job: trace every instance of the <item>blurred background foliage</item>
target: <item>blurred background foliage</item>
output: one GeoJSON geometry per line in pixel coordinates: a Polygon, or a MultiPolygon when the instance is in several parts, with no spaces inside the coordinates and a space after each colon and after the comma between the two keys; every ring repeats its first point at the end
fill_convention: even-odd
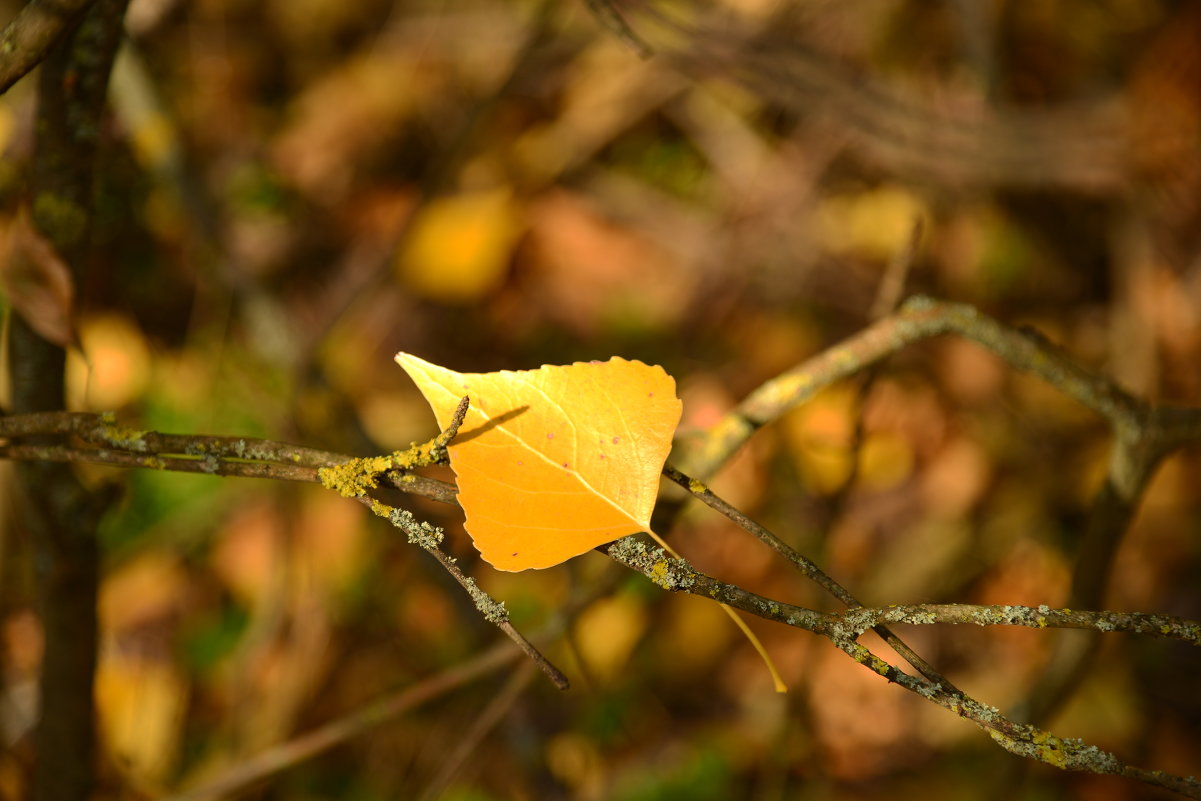
{"type": "MultiPolygon", "coordinates": [[[[1201,404],[1201,227],[1201,15],[1196,4],[1155,0],[1088,1],[748,0],[619,6],[656,55],[642,60],[580,2],[542,1],[134,0],[105,125],[94,260],[77,290],[81,350],[69,367],[74,409],[116,410],[130,425],[168,431],[269,437],[363,456],[433,436],[433,417],[391,356],[401,349],[464,372],[514,369],[619,355],[664,365],[678,379],[688,431],[711,423],[753,387],[868,324],[880,284],[922,221],[906,289],[973,303],[1009,324],[1033,324],[1077,357],[1151,399],[1201,404]]],[[[501,575],[475,558],[454,509],[410,498],[413,511],[448,530],[450,549],[527,631],[564,626],[547,651],[575,683],[562,695],[537,677],[450,780],[443,799],[945,799],[1152,798],[1131,783],[1034,767],[1015,780],[1013,760],[970,725],[879,680],[819,639],[751,621],[793,689],[777,696],[755,654],[711,603],[666,595],[593,553],[551,570],[501,575]]],[[[85,468],[87,482],[121,487],[121,499],[104,521],[103,646],[98,688],[107,797],[158,797],[482,651],[499,637],[439,568],[356,505],[313,486],[85,468]]],[[[861,380],[836,386],[763,431],[714,480],[714,489],[788,539],[870,604],[947,601],[1061,605],[1082,523],[1106,466],[1107,431],[1098,419],[968,343],[945,339],[892,357],[865,391],[861,380]]],[[[1051,730],[1115,750],[1138,765],[1201,774],[1201,658],[1188,646],[1113,636],[1051,730]]],[[[504,681],[494,675],[289,769],[246,798],[417,798],[435,786],[446,757],[504,681]]],[[[1201,617],[1201,468],[1195,448],[1164,464],[1119,552],[1105,607],[1201,617]]],[[[27,544],[8,500],[0,540],[0,797],[22,797],[40,643],[27,544]]],[[[902,634],[963,689],[1004,710],[1019,702],[1046,665],[1048,632],[923,628],[902,634]]],[[[781,600],[834,608],[763,547],[707,510],[688,506],[668,536],[699,569],[781,600]]],[[[0,238],[10,238],[34,139],[30,80],[0,98],[0,238]]]]}

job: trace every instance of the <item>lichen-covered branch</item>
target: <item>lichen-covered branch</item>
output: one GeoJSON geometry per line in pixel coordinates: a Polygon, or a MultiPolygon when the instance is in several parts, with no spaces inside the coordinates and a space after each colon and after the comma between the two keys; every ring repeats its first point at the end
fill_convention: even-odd
{"type": "MultiPolygon", "coordinates": [[[[670,465],[665,465],[663,472],[665,476],[703,502],[725,516],[787,559],[802,573],[843,603],[850,607],[860,607],[860,603],[851,593],[814,563],[782,540],[769,530],[718,496],[703,483],[684,474],[670,465]]],[[[931,665],[884,625],[874,627],[877,634],[883,639],[899,654],[929,680],[950,687],[950,682],[931,665]]]]}
{"type": "Polygon", "coordinates": [[[1198,641],[1200,623],[1161,616],[1135,616],[1112,613],[1085,613],[1045,608],[1007,607],[959,607],[953,604],[883,609],[854,609],[838,615],[772,600],[700,573],[685,560],[668,556],[662,548],[649,546],[636,537],[628,537],[600,548],[616,561],[640,573],[664,589],[706,597],[757,616],[823,635],[857,662],[890,681],[975,723],[1007,751],[1063,769],[1121,775],[1174,791],[1191,798],[1201,798],[1201,781],[1129,766],[1110,753],[1077,740],[1061,738],[1036,726],[1015,721],[951,686],[907,673],[879,658],[856,640],[866,629],[881,623],[975,622],[975,615],[997,624],[1043,627],[1058,625],[1103,627],[1129,623],[1131,631],[1198,641]]]}
{"type": "Polygon", "coordinates": [[[527,654],[559,689],[566,690],[570,685],[565,675],[510,623],[505,607],[480,588],[474,579],[464,574],[451,556],[440,548],[444,532],[428,523],[417,520],[409,511],[391,506],[369,496],[368,490],[375,488],[380,477],[396,471],[446,462],[446,448],[457,433],[468,410],[469,398],[464,397],[460,402],[448,427],[430,442],[388,455],[351,460],[339,466],[318,469],[321,484],[347,497],[353,498],[406,534],[409,543],[420,547],[436,559],[439,563],[465,590],[482,616],[500,629],[527,654]]]}
{"type": "Polygon", "coordinates": [[[543,672],[560,691],[569,689],[570,683],[566,676],[555,666],[523,635],[510,622],[504,604],[496,600],[478,586],[474,579],[463,573],[453,558],[439,547],[443,539],[443,531],[426,522],[417,520],[410,512],[387,505],[371,498],[364,493],[355,498],[378,516],[388,520],[393,526],[406,533],[409,543],[420,547],[436,559],[443,568],[463,587],[482,616],[506,634],[543,672]]]}
{"type": "Polygon", "coordinates": [[[1136,432],[1153,446],[1153,450],[1167,452],[1186,443],[1201,440],[1201,410],[1151,405],[1129,394],[1106,377],[1087,370],[1039,334],[1006,326],[968,305],[942,302],[919,296],[908,300],[899,311],[758,387],[734,409],[693,441],[679,465],[685,473],[703,478],[720,468],[756,431],[833,384],[914,343],[945,334],[956,334],[980,344],[1016,369],[1031,373],[1105,418],[1119,432],[1136,432]]]}
{"type": "Polygon", "coordinates": [[[374,483],[443,502],[455,504],[455,486],[442,481],[413,473],[399,466],[407,460],[411,467],[428,460],[433,443],[416,446],[393,455],[357,460],[347,455],[263,439],[243,437],[168,434],[132,429],[118,424],[111,415],[62,412],[45,412],[0,416],[0,438],[10,442],[0,444],[0,457],[25,461],[102,464],[111,466],[320,483],[320,468],[343,468],[337,475],[368,475],[374,483]],[[46,440],[46,436],[73,439],[83,444],[62,444],[46,440]],[[39,438],[38,445],[27,442],[27,438],[39,438]]]}
{"type": "MultiPolygon", "coordinates": [[[[760,427],[771,422],[831,384],[855,374],[911,344],[942,334],[956,334],[982,345],[1012,367],[1033,374],[1107,420],[1114,434],[1107,475],[1095,498],[1076,558],[1068,604],[1080,608],[1096,608],[1102,604],[1116,551],[1137,511],[1142,494],[1165,457],[1186,444],[1201,441],[1201,409],[1154,405],[1129,394],[1109,378],[1086,369],[1037,332],[1007,327],[970,306],[914,297],[900,311],[762,385],[703,435],[688,442],[679,462],[690,475],[706,476],[716,471],[760,427]]],[[[1097,644],[1095,637],[1057,640],[1051,661],[1023,705],[1023,717],[1034,722],[1045,721],[1067,697],[1087,667],[1097,644]]]]}
{"type": "MultiPolygon", "coordinates": [[[[1201,786],[1194,780],[1128,766],[1111,754],[1076,741],[1062,739],[1032,723],[1005,716],[961,692],[896,638],[886,625],[947,623],[1124,632],[1201,643],[1201,624],[1173,616],[1016,606],[922,605],[863,608],[854,596],[809,560],[688,475],[668,465],[664,475],[760,539],[851,609],[835,614],[773,600],[696,571],[690,564],[632,536],[601,547],[611,558],[644,575],[664,589],[695,594],[760,617],[825,636],[857,662],[887,679],[976,723],[1008,751],[1062,768],[1116,774],[1201,799],[1201,786]],[[868,628],[877,631],[920,672],[913,676],[877,657],[857,641],[868,628]]],[[[764,385],[710,432],[712,443],[691,452],[692,459],[715,468],[752,432],[834,381],[850,375],[910,343],[942,333],[956,333],[983,344],[1013,366],[1037,374],[1106,419],[1117,433],[1109,477],[1094,511],[1094,523],[1120,538],[1156,465],[1172,449],[1201,437],[1201,410],[1153,407],[1078,365],[1038,335],[1004,326],[966,306],[917,299],[857,336],[764,385]],[[1107,529],[1103,522],[1106,512],[1116,512],[1107,529]]],[[[388,486],[454,503],[455,487],[411,473],[413,468],[444,463],[455,424],[429,442],[387,455],[359,459],[265,440],[173,435],[127,429],[105,416],[47,412],[0,417],[0,456],[51,461],[86,461],[149,468],[315,481],[355,499],[406,533],[410,541],[429,552],[461,583],[486,618],[503,629],[561,687],[567,680],[509,624],[503,606],[482,592],[440,547],[441,531],[371,497],[371,489],[388,486]]],[[[1078,569],[1078,576],[1090,576],[1094,593],[1098,572],[1078,569]]],[[[465,398],[457,419],[467,410],[465,398]]]]}
{"type": "Polygon", "coordinates": [[[1053,608],[1045,605],[1034,607],[1011,605],[934,604],[898,605],[881,608],[857,608],[839,614],[848,629],[855,636],[878,625],[891,623],[918,625],[941,624],[1008,625],[1039,629],[1055,628],[1086,629],[1101,633],[1119,632],[1186,641],[1201,646],[1201,623],[1169,615],[1128,612],[1092,611],[1053,608]]]}

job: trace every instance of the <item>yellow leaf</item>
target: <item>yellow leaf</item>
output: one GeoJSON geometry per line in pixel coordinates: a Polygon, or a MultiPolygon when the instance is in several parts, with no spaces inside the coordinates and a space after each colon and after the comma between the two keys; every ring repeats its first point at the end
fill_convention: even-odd
{"type": "Polygon", "coordinates": [[[623,671],[647,626],[647,614],[642,602],[629,594],[600,598],[582,611],[573,628],[575,641],[581,661],[587,666],[592,677],[603,682],[610,682],[623,671]]]}
{"type": "Polygon", "coordinates": [[[460,432],[449,448],[450,464],[456,475],[467,530],[484,559],[501,570],[514,571],[552,566],[622,536],[648,530],[661,473],[681,411],[674,380],[660,367],[615,357],[607,362],[576,363],[569,366],[544,366],[536,370],[463,375],[401,352],[396,358],[428,400],[441,427],[447,427],[462,396],[470,396],[470,406],[460,432]]]}
{"type": "Polygon", "coordinates": [[[437,301],[456,303],[472,302],[498,287],[504,280],[512,249],[523,228],[517,210],[508,188],[435,199],[420,212],[405,244],[397,255],[396,265],[399,277],[413,291],[437,301]]]}

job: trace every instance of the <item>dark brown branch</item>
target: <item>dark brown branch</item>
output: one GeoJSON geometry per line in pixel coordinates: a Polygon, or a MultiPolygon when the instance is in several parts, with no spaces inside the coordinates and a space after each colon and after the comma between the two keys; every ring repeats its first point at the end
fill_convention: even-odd
{"type": "Polygon", "coordinates": [[[606,29],[641,58],[645,59],[653,56],[653,51],[645,41],[635,33],[616,6],[613,0],[584,0],[590,11],[606,29]]]}
{"type": "Polygon", "coordinates": [[[30,0],[0,34],[0,93],[7,91],[11,86],[40,63],[51,49],[94,0],[30,0]]]}
{"type": "MultiPolygon", "coordinates": [[[[82,801],[94,794],[94,679],[98,641],[97,598],[100,558],[95,528],[107,498],[87,492],[64,464],[23,462],[17,471],[23,484],[23,517],[32,542],[44,646],[39,687],[41,715],[33,737],[36,756],[31,793],[33,801],[82,801]]],[[[96,0],[72,28],[67,22],[85,3],[32,3],[9,29],[1,56],[26,62],[8,62],[10,82],[49,49],[39,76],[35,147],[31,173],[31,222],[77,278],[89,255],[96,152],[110,69],[121,35],[125,0],[96,0]],[[61,17],[57,25],[44,26],[46,14],[61,17]]],[[[20,414],[63,408],[65,354],[61,348],[40,338],[18,315],[13,317],[9,339],[13,409],[20,414]]]]}

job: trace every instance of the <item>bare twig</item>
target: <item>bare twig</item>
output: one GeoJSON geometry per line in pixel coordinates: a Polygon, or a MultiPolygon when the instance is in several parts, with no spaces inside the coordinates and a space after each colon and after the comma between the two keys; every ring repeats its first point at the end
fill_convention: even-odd
{"type": "Polygon", "coordinates": [[[870,321],[875,322],[894,312],[903,299],[909,275],[918,252],[925,226],[921,217],[917,217],[912,225],[909,236],[904,246],[895,253],[890,261],[877,289],[873,302],[868,314],[870,321]]]}
{"type": "MultiPolygon", "coordinates": [[[[695,497],[722,514],[790,561],[802,573],[850,608],[863,606],[852,594],[815,564],[767,529],[719,497],[702,483],[685,475],[670,465],[665,465],[663,472],[670,480],[687,490],[695,497]]],[[[953,689],[953,685],[931,665],[884,625],[874,626],[875,633],[924,676],[931,681],[953,689]]]]}
{"type": "Polygon", "coordinates": [[[481,741],[501,720],[529,685],[534,674],[531,663],[525,661],[486,706],[473,720],[470,727],[457,742],[453,751],[443,760],[437,776],[429,783],[420,797],[421,801],[437,801],[442,795],[469,756],[478,748],[481,741]]]}
{"type": "Polygon", "coordinates": [[[370,703],[352,713],[287,742],[272,747],[240,763],[217,777],[177,795],[168,797],[163,801],[196,801],[227,796],[313,757],[442,695],[503,667],[517,659],[518,652],[502,644],[461,664],[443,671],[414,685],[370,703]]]}
{"type": "Polygon", "coordinates": [[[427,551],[466,591],[484,618],[498,627],[530,657],[559,689],[566,690],[570,686],[566,676],[551,663],[510,623],[504,605],[492,598],[458,567],[454,559],[439,547],[443,538],[443,531],[423,521],[417,521],[409,511],[391,506],[371,497],[367,491],[376,487],[378,478],[396,469],[433,464],[446,459],[446,447],[458,432],[468,410],[469,398],[464,396],[460,402],[447,428],[426,445],[415,445],[407,451],[384,456],[353,460],[337,467],[322,468],[317,472],[323,485],[360,502],[375,514],[386,519],[395,527],[405,532],[409,542],[427,551]]]}
{"type": "Polygon", "coordinates": [[[465,575],[452,557],[439,547],[444,532],[428,523],[418,521],[406,510],[394,508],[375,500],[364,494],[356,497],[359,502],[406,533],[409,542],[422,548],[432,555],[447,572],[463,587],[485,619],[497,626],[533,660],[559,690],[567,690],[570,684],[565,675],[539,652],[509,621],[506,607],[482,590],[472,578],[465,575]]]}
{"type": "MultiPolygon", "coordinates": [[[[877,362],[859,371],[854,404],[855,416],[847,451],[849,455],[849,468],[839,485],[824,500],[819,526],[823,530],[830,530],[845,511],[861,472],[863,461],[863,448],[866,437],[865,422],[865,410],[880,374],[882,362],[877,362]]],[[[869,321],[874,323],[895,312],[902,299],[910,270],[920,242],[923,228],[922,220],[919,216],[913,224],[906,244],[894,254],[877,288],[874,300],[868,314],[869,321]]]]}
{"type": "Polygon", "coordinates": [[[771,22],[760,31],[729,14],[706,13],[686,22],[665,3],[643,3],[634,24],[641,29],[654,28],[656,49],[661,57],[694,79],[728,78],[809,118],[815,118],[850,144],[859,157],[893,174],[953,186],[1060,186],[1097,193],[1115,193],[1128,184],[1138,128],[1125,114],[1119,92],[1098,101],[1059,104],[1039,109],[1004,107],[981,98],[976,103],[942,104],[922,96],[865,75],[771,22]]]}
{"type": "Polygon", "coordinates": [[[653,54],[651,47],[640,37],[635,33],[616,6],[614,0],[584,0],[590,11],[606,29],[642,59],[650,58],[653,54]]]}
{"type": "Polygon", "coordinates": [[[1086,629],[1101,633],[1118,632],[1183,641],[1201,646],[1201,623],[1170,615],[1052,608],[1045,605],[1036,607],[1008,605],[935,604],[895,605],[882,608],[856,608],[839,615],[853,631],[863,631],[885,623],[920,625],[943,624],[1005,625],[1041,629],[1051,628],[1086,629]]]}

